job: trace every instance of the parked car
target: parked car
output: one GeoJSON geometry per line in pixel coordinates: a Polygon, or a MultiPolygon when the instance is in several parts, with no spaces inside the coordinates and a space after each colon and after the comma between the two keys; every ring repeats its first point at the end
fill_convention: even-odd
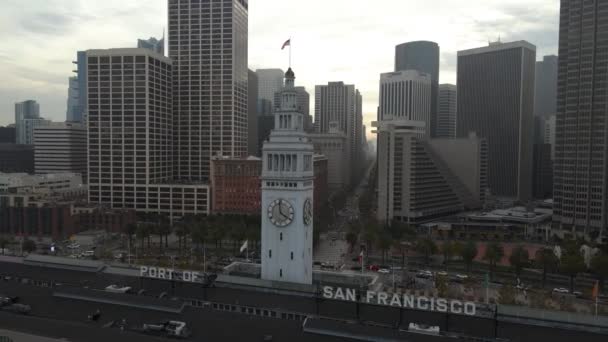
{"type": "Polygon", "coordinates": [[[378,270],[378,273],[385,274],[390,274],[391,272],[391,270],[384,268],[382,268],[378,270]]]}
{"type": "Polygon", "coordinates": [[[570,292],[568,289],[564,288],[554,288],[553,291],[554,293],[567,294],[570,292]]]}
{"type": "Polygon", "coordinates": [[[434,335],[439,335],[440,333],[440,327],[438,326],[432,326],[421,324],[414,323],[410,323],[408,329],[408,331],[418,333],[434,335]]]}

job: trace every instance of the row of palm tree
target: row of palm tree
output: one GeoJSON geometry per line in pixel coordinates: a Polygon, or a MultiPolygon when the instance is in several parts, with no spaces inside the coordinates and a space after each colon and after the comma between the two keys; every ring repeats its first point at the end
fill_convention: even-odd
{"type": "MultiPolygon", "coordinates": [[[[373,220],[364,224],[357,222],[352,224],[346,238],[352,251],[359,241],[366,248],[368,255],[372,253],[372,247],[378,248],[381,252],[383,264],[391,249],[402,253],[402,262],[405,263],[404,254],[409,248],[424,258],[426,265],[430,264],[432,256],[442,253],[446,269],[457,256],[465,266],[467,272],[471,272],[475,261],[478,257],[480,252],[475,242],[446,241],[439,246],[430,238],[425,236],[419,237],[411,227],[402,223],[394,223],[389,226],[383,227],[373,220]]],[[[534,268],[542,270],[542,286],[545,286],[548,273],[557,272],[569,276],[571,291],[574,287],[574,280],[578,274],[589,271],[595,274],[599,280],[602,289],[608,276],[608,250],[603,251],[593,257],[589,269],[585,264],[584,259],[580,251],[581,242],[573,241],[566,241],[561,245],[564,252],[560,260],[556,255],[553,248],[545,247],[538,250],[532,259],[528,251],[523,245],[516,246],[511,253],[508,260],[514,275],[519,278],[525,268],[534,268]]],[[[498,242],[491,242],[486,246],[485,253],[479,258],[487,263],[490,279],[493,279],[498,266],[505,255],[504,246],[498,242]]]]}
{"type": "Polygon", "coordinates": [[[178,241],[178,249],[180,254],[194,247],[200,250],[202,246],[213,243],[218,250],[224,248],[223,242],[227,240],[232,242],[232,249],[235,254],[241,242],[249,240],[253,249],[259,247],[260,235],[260,216],[220,215],[211,216],[199,215],[186,216],[182,220],[171,225],[166,218],[156,214],[147,214],[136,224],[130,224],[125,227],[124,233],[128,236],[130,245],[134,246],[133,241],[134,236],[139,242],[139,247],[142,251],[146,249],[151,250],[152,236],[158,236],[159,253],[163,255],[163,248],[168,248],[168,236],[174,233],[178,241]]]}

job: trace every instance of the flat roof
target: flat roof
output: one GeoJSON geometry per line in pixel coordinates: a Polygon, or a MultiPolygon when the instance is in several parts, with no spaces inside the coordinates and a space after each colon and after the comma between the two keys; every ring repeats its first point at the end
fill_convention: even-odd
{"type": "Polygon", "coordinates": [[[536,46],[526,41],[522,40],[521,41],[507,42],[497,42],[491,43],[487,46],[465,50],[458,51],[457,56],[466,56],[486,53],[500,51],[511,49],[520,48],[524,48],[536,51],[536,46]]]}

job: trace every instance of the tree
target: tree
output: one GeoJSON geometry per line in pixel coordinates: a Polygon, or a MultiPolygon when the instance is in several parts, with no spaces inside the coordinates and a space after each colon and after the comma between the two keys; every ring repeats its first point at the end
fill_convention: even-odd
{"type": "Polygon", "coordinates": [[[27,240],[23,241],[22,247],[23,251],[28,252],[26,253],[31,253],[36,250],[37,247],[35,242],[34,241],[30,239],[25,239],[27,240]]]}
{"type": "Polygon", "coordinates": [[[516,276],[519,278],[524,267],[528,266],[530,262],[529,258],[529,254],[528,250],[523,247],[524,246],[518,245],[512,252],[509,258],[509,261],[512,267],[514,268],[516,276]]]}
{"type": "Polygon", "coordinates": [[[500,304],[507,305],[515,304],[516,294],[515,287],[509,284],[504,284],[499,290],[499,298],[498,300],[500,304]]]}
{"type": "Polygon", "coordinates": [[[0,238],[0,248],[2,251],[2,255],[6,254],[5,253],[5,248],[8,244],[9,242],[8,240],[4,238],[0,238]]]}
{"type": "Polygon", "coordinates": [[[365,228],[363,234],[363,240],[364,240],[366,244],[366,248],[368,255],[371,254],[371,249],[372,247],[375,243],[378,238],[379,231],[378,226],[375,222],[370,222],[365,228]]]}
{"type": "Polygon", "coordinates": [[[544,289],[546,282],[546,277],[548,272],[554,271],[558,268],[559,261],[552,248],[542,248],[537,251],[535,255],[535,259],[536,265],[542,269],[542,286],[544,289]]]}
{"type": "Polygon", "coordinates": [[[136,231],[136,237],[141,240],[141,249],[143,253],[144,247],[144,242],[147,237],[149,237],[150,233],[150,226],[146,224],[141,224],[137,226],[136,231]]]}
{"type": "Polygon", "coordinates": [[[501,244],[497,243],[498,242],[493,242],[488,245],[483,259],[489,263],[490,279],[492,279],[494,271],[496,266],[504,256],[504,250],[501,244]]]}
{"type": "Polygon", "coordinates": [[[354,232],[352,230],[348,232],[346,236],[346,241],[348,242],[350,250],[353,251],[358,241],[358,234],[354,232]]]}
{"type": "Polygon", "coordinates": [[[129,246],[132,246],[133,244],[133,235],[135,235],[137,230],[137,225],[134,223],[128,223],[124,228],[124,232],[128,237],[129,246]]]}
{"type": "Polygon", "coordinates": [[[386,255],[391,246],[392,240],[389,232],[385,230],[381,232],[378,236],[377,243],[378,248],[381,250],[382,256],[382,263],[384,264],[386,261],[386,255]]]}
{"type": "Polygon", "coordinates": [[[602,253],[595,256],[591,261],[591,270],[599,277],[600,287],[602,290],[604,287],[606,278],[608,277],[608,253],[602,253]]]}
{"type": "Polygon", "coordinates": [[[467,268],[467,272],[471,272],[473,260],[477,257],[478,253],[478,251],[477,247],[475,243],[471,241],[470,241],[460,248],[460,255],[462,258],[467,268]]]}
{"type": "Polygon", "coordinates": [[[441,251],[443,255],[444,261],[447,270],[448,265],[451,260],[452,256],[456,254],[455,251],[455,245],[452,241],[447,241],[443,243],[441,247],[441,251]]]}
{"type": "Polygon", "coordinates": [[[416,242],[415,247],[414,247],[416,252],[423,255],[425,259],[425,262],[428,266],[430,263],[430,257],[438,252],[438,248],[434,241],[429,238],[422,238],[416,242]]]}
{"type": "Polygon", "coordinates": [[[574,280],[578,273],[584,272],[585,268],[584,258],[577,252],[573,253],[568,253],[562,256],[560,267],[560,271],[564,273],[570,277],[570,291],[573,292],[574,290],[574,280]]]}

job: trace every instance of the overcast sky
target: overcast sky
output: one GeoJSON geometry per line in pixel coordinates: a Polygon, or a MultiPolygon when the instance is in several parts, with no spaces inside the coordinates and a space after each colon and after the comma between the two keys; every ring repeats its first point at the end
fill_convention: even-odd
{"type": "MultiPolygon", "coordinates": [[[[559,0],[263,0],[249,0],[249,68],[287,68],[288,54],[280,49],[283,42],[291,36],[293,47],[293,65],[298,85],[304,85],[314,98],[314,85],[336,80],[357,85],[363,95],[365,124],[375,119],[380,73],[392,71],[394,62],[394,45],[413,40],[429,40],[438,42],[441,49],[441,66],[440,83],[455,83],[456,51],[483,46],[499,37],[502,41],[527,40],[537,46],[537,60],[544,55],[557,53],[559,14],[559,0]]],[[[30,99],[40,102],[42,116],[57,121],[65,120],[68,80],[74,67],[72,63],[78,50],[134,46],[138,38],[160,37],[166,24],[166,0],[1,0],[0,6],[0,125],[14,123],[14,102],[30,99]]]]}

